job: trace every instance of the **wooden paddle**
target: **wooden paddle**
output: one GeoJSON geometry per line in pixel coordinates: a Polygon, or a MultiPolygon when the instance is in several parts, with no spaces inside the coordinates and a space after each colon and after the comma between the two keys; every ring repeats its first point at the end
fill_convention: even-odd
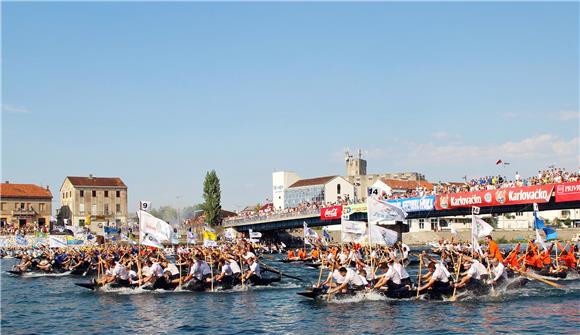
{"type": "Polygon", "coordinates": [[[456,301],[456,295],[457,285],[456,287],[459,277],[460,269],[461,267],[463,255],[461,254],[459,259],[459,263],[457,264],[456,277],[454,285],[453,295],[452,296],[449,300],[450,301],[456,301]]]}
{"type": "Polygon", "coordinates": [[[418,281],[417,288],[416,299],[419,299],[419,289],[421,286],[422,272],[422,268],[423,262],[422,257],[419,257],[420,263],[418,275],[418,281]]]}
{"type": "Polygon", "coordinates": [[[544,283],[551,286],[558,288],[562,288],[562,285],[556,283],[545,279],[541,277],[531,273],[526,272],[510,266],[511,269],[518,272],[522,275],[528,278],[536,280],[544,283]]]}

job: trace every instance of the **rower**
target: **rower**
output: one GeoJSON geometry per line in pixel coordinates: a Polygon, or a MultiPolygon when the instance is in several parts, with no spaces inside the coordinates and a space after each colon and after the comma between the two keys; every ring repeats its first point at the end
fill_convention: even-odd
{"type": "Polygon", "coordinates": [[[507,278],[507,274],[505,270],[505,267],[502,262],[501,262],[496,258],[492,258],[490,261],[492,266],[493,266],[491,275],[494,277],[488,281],[489,284],[496,286],[498,286],[505,282],[507,278]]]}
{"type": "Polygon", "coordinates": [[[328,266],[329,270],[331,267],[335,270],[329,274],[326,280],[319,285],[319,287],[325,288],[334,287],[343,283],[344,279],[341,275],[339,271],[340,265],[338,261],[336,261],[333,266],[330,262],[328,266]]]}
{"type": "Polygon", "coordinates": [[[346,293],[347,289],[354,291],[364,289],[364,283],[359,275],[353,270],[349,268],[341,267],[338,272],[343,279],[341,284],[334,288],[329,289],[327,294],[333,294],[339,292],[346,293]]]}
{"type": "Polygon", "coordinates": [[[375,283],[374,288],[379,289],[386,285],[389,290],[396,290],[402,288],[402,284],[400,275],[393,265],[394,261],[394,258],[389,258],[387,263],[381,263],[379,267],[382,271],[386,271],[385,273],[376,277],[380,279],[375,283]]]}
{"type": "Polygon", "coordinates": [[[245,274],[243,275],[244,280],[249,281],[253,283],[259,282],[260,281],[262,277],[261,276],[260,267],[257,261],[256,262],[256,257],[248,256],[244,256],[249,266],[249,268],[245,274]]]}
{"type": "Polygon", "coordinates": [[[215,278],[215,280],[220,282],[222,281],[226,282],[231,283],[231,282],[233,278],[233,272],[229,262],[227,262],[227,260],[223,258],[221,258],[218,262],[219,265],[221,269],[221,271],[215,278]]]}
{"type": "Polygon", "coordinates": [[[127,287],[130,286],[129,278],[129,274],[126,268],[122,263],[122,260],[119,260],[115,263],[115,267],[113,268],[112,275],[108,278],[107,279],[106,283],[116,282],[119,286],[127,287]]]}
{"type": "Polygon", "coordinates": [[[472,259],[472,263],[470,265],[468,261],[464,264],[470,266],[468,270],[465,275],[460,282],[454,285],[458,288],[465,287],[470,290],[479,291],[484,287],[482,281],[482,276],[487,274],[487,270],[477,259],[472,259]]]}
{"type": "Polygon", "coordinates": [[[429,281],[418,289],[419,292],[429,289],[431,290],[430,294],[435,294],[439,295],[444,294],[449,294],[451,291],[451,286],[449,282],[450,273],[447,269],[441,262],[437,262],[431,261],[428,266],[430,277],[429,281]]]}

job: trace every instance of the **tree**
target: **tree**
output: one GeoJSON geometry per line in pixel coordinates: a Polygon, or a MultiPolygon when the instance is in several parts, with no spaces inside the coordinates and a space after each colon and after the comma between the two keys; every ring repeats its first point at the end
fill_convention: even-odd
{"type": "Polygon", "coordinates": [[[203,196],[204,202],[202,205],[207,223],[211,225],[216,225],[220,223],[221,219],[221,192],[219,179],[214,169],[206,173],[203,188],[203,196]]]}
{"type": "Polygon", "coordinates": [[[167,222],[172,222],[177,220],[177,209],[174,208],[170,206],[162,206],[157,209],[153,209],[150,211],[151,215],[152,215],[163,220],[167,222]]]}

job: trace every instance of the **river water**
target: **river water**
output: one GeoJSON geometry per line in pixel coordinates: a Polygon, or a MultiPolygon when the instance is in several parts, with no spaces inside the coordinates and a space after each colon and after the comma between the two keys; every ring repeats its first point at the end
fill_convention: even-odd
{"type": "MultiPolygon", "coordinates": [[[[562,280],[563,289],[557,289],[538,282],[531,282],[521,290],[511,293],[502,293],[498,296],[464,300],[452,303],[408,300],[389,300],[376,295],[359,296],[340,301],[322,302],[311,301],[295,294],[318,279],[318,270],[298,265],[279,263],[268,255],[264,260],[286,273],[304,278],[305,282],[285,279],[271,287],[215,293],[125,291],[121,292],[95,293],[72,284],[88,280],[81,277],[21,278],[5,273],[17,260],[1,260],[1,334],[108,334],[131,333],[152,334],[157,333],[180,334],[191,333],[236,334],[382,334],[394,332],[401,333],[464,334],[497,333],[580,334],[580,279],[562,280]]],[[[413,276],[418,270],[411,268],[409,272],[413,276]]]]}

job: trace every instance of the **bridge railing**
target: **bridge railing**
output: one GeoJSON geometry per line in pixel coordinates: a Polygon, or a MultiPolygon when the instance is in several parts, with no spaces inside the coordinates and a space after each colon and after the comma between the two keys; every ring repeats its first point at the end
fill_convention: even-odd
{"type": "Polygon", "coordinates": [[[314,209],[306,209],[304,210],[285,213],[278,213],[266,215],[261,215],[243,218],[231,219],[223,222],[223,226],[227,227],[231,227],[239,225],[245,225],[255,223],[265,222],[272,221],[276,221],[282,219],[293,219],[301,217],[310,217],[313,215],[320,215],[320,211],[319,207],[314,209]]]}

